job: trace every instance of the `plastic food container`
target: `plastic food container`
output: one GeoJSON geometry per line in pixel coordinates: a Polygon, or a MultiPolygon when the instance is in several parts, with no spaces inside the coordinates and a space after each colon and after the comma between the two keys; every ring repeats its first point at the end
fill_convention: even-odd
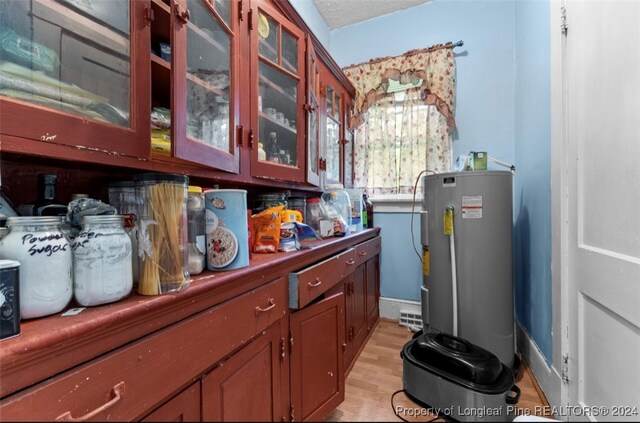
{"type": "Polygon", "coordinates": [[[351,204],[350,227],[350,232],[359,232],[363,230],[362,213],[362,189],[345,189],[345,190],[349,196],[351,204]]]}
{"type": "Polygon", "coordinates": [[[268,194],[257,195],[255,198],[253,211],[255,215],[256,214],[271,207],[275,207],[281,205],[286,209],[288,204],[287,197],[285,193],[266,193],[268,194]]]}
{"type": "Polygon", "coordinates": [[[208,270],[228,270],[241,268],[249,265],[249,237],[247,213],[247,191],[234,189],[205,190],[205,221],[207,264],[208,270]]]}
{"type": "Polygon", "coordinates": [[[289,197],[288,202],[288,209],[290,210],[294,210],[300,212],[302,216],[303,222],[306,222],[306,198],[304,197],[289,197]]]}
{"type": "Polygon", "coordinates": [[[72,250],[66,237],[61,230],[62,217],[57,216],[48,216],[44,217],[9,217],[6,222],[10,232],[0,242],[0,256],[6,259],[19,261],[20,265],[20,314],[22,319],[34,318],[54,314],[64,309],[72,298],[73,292],[72,261],[72,250]]]}
{"type": "Polygon", "coordinates": [[[351,219],[351,202],[348,194],[343,188],[341,184],[331,184],[326,187],[327,190],[322,194],[322,204],[329,218],[333,223],[335,236],[342,236],[347,235],[351,232],[349,227],[351,219]]]}
{"type": "Polygon", "coordinates": [[[190,282],[188,270],[188,253],[187,210],[186,205],[187,195],[188,177],[184,175],[152,173],[145,173],[134,176],[138,193],[139,223],[139,230],[138,234],[140,262],[140,278],[138,286],[138,293],[142,295],[156,295],[179,291],[188,287],[190,282]]]}

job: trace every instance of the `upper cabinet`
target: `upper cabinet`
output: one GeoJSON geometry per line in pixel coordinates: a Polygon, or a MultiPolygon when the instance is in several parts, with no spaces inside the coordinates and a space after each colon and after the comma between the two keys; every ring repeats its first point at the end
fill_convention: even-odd
{"type": "Polygon", "coordinates": [[[305,39],[303,31],[290,22],[278,11],[264,2],[257,1],[252,4],[250,17],[251,41],[251,82],[253,90],[251,96],[252,115],[250,135],[251,155],[251,176],[281,179],[297,182],[304,182],[306,174],[306,152],[304,115],[305,85],[305,39]]]}
{"type": "Polygon", "coordinates": [[[308,35],[307,40],[307,102],[305,105],[307,125],[307,182],[316,186],[320,186],[321,174],[320,147],[321,143],[320,107],[319,103],[320,99],[320,78],[319,63],[310,37],[308,35]]]}
{"type": "Polygon", "coordinates": [[[346,80],[340,71],[288,2],[277,0],[54,0],[0,1],[0,140],[2,151],[79,161],[192,174],[207,178],[262,185],[276,179],[281,186],[324,188],[324,181],[345,181],[345,140],[351,136],[345,132],[345,105],[351,102],[346,80]]]}
{"type": "Polygon", "coordinates": [[[348,125],[349,116],[353,104],[349,93],[342,83],[325,66],[321,66],[320,81],[321,104],[319,117],[321,122],[320,141],[320,174],[321,186],[334,183],[341,183],[346,187],[353,187],[353,149],[354,135],[348,125]]]}
{"type": "Polygon", "coordinates": [[[239,35],[237,9],[231,0],[152,0],[153,20],[151,25],[152,103],[152,144],[159,155],[172,153],[174,157],[213,168],[235,173],[240,172],[240,151],[236,139],[239,114],[239,35]]]}
{"type": "Polygon", "coordinates": [[[43,155],[61,155],[61,147],[70,146],[69,152],[83,150],[103,151],[113,155],[148,156],[149,144],[145,135],[149,133],[149,33],[145,28],[145,1],[118,0],[95,2],[34,0],[30,1],[0,1],[0,97],[2,150],[43,155]]]}

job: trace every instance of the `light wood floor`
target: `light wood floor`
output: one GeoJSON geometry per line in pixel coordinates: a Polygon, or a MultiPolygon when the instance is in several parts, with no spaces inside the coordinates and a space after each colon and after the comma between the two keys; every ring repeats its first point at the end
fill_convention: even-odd
{"type": "MultiPolygon", "coordinates": [[[[412,336],[411,332],[394,321],[381,320],[346,380],[345,401],[324,420],[327,421],[401,421],[393,412],[391,405],[391,395],[402,388],[402,361],[400,357],[401,348],[412,336]]],[[[538,387],[527,365],[523,361],[524,371],[520,371],[516,382],[522,393],[518,404],[519,412],[525,414],[543,416],[547,402],[538,387]]],[[[403,392],[395,395],[394,404],[417,411],[418,417],[403,416],[410,421],[432,421],[434,417],[421,412],[422,408],[413,402],[403,392]]]]}

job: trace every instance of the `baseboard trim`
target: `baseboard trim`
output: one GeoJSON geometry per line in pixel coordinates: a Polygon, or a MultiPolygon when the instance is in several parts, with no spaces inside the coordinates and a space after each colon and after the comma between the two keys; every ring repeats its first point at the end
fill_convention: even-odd
{"type": "Polygon", "coordinates": [[[548,365],[542,353],[537,346],[535,342],[521,325],[517,322],[516,326],[518,347],[528,364],[549,405],[557,408],[561,407],[561,395],[562,379],[556,368],[548,365]]]}
{"type": "Polygon", "coordinates": [[[417,314],[421,314],[421,305],[419,301],[412,301],[393,298],[385,297],[380,297],[379,303],[380,317],[389,320],[400,321],[400,310],[406,310],[417,314]]]}

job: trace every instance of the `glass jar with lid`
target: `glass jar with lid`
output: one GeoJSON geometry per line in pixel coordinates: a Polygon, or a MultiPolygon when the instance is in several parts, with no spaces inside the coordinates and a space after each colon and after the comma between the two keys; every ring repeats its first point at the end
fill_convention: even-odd
{"type": "Polygon", "coordinates": [[[61,230],[62,218],[58,216],[51,216],[39,217],[32,216],[28,217],[8,217],[7,222],[9,233],[0,240],[0,258],[14,260],[20,262],[20,314],[22,319],[29,319],[54,314],[64,309],[72,298],[73,290],[72,263],[72,252],[68,240],[61,230]]]}
{"type": "Polygon", "coordinates": [[[84,216],[81,221],[82,229],[72,243],[73,255],[74,287],[74,295],[78,303],[83,306],[93,306],[117,301],[129,295],[132,289],[132,264],[131,260],[132,246],[130,239],[124,228],[124,215],[101,215],[99,216],[84,216]]]}
{"type": "Polygon", "coordinates": [[[204,195],[200,186],[188,186],[187,210],[188,222],[188,254],[189,258],[188,265],[190,275],[195,275],[200,273],[204,270],[206,263],[206,245],[205,222],[205,210],[204,195]]]}
{"type": "Polygon", "coordinates": [[[136,186],[133,181],[116,181],[108,184],[108,192],[109,204],[116,208],[118,214],[125,216],[125,230],[128,234],[130,238],[132,246],[132,263],[133,285],[136,289],[139,278],[140,260],[138,254],[138,248],[137,199],[136,186]]]}
{"type": "Polygon", "coordinates": [[[140,277],[138,285],[138,293],[142,295],[156,295],[179,291],[188,287],[190,283],[188,268],[188,244],[187,221],[187,195],[188,177],[184,175],[155,173],[145,173],[134,176],[137,188],[139,227],[138,234],[140,265],[140,277]]]}

